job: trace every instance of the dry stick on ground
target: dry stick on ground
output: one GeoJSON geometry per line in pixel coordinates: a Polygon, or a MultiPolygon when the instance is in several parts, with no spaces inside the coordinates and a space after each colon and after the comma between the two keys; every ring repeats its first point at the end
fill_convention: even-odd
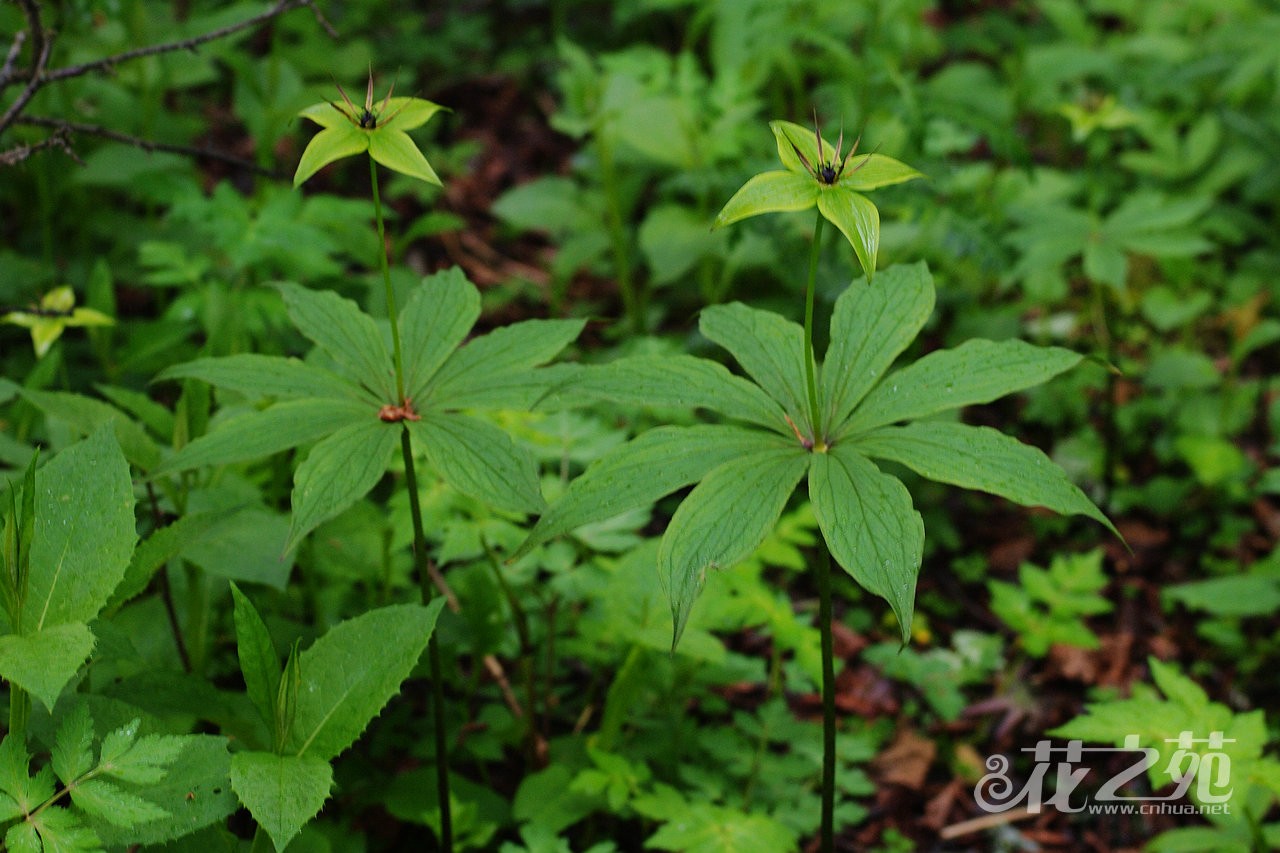
{"type": "MultiPolygon", "coordinates": [[[[311,9],[321,27],[334,37],[338,34],[315,6],[313,0],[281,0],[264,12],[239,22],[191,38],[134,49],[93,61],[47,71],[46,67],[53,44],[52,33],[43,25],[37,0],[17,0],[27,18],[28,30],[16,34],[0,71],[0,91],[23,78],[27,81],[21,92],[0,117],[0,134],[16,123],[52,128],[55,134],[62,130],[64,137],[76,132],[92,134],[138,146],[146,150],[163,150],[195,156],[208,157],[261,172],[266,171],[249,161],[199,148],[155,142],[117,133],[106,128],[47,118],[21,119],[22,111],[38,91],[48,84],[94,72],[112,70],[118,64],[134,59],[182,50],[194,50],[201,45],[252,28],[292,10],[303,7],[311,9]],[[14,67],[24,44],[28,38],[31,42],[32,65],[24,74],[14,67]]],[[[20,162],[36,150],[52,147],[70,148],[63,143],[20,145],[0,153],[0,163],[9,164],[20,162]]]]}

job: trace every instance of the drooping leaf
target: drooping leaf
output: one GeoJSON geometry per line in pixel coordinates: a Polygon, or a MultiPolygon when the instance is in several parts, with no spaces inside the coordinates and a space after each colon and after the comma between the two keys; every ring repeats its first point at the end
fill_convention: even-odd
{"type": "Polygon", "coordinates": [[[441,596],[427,605],[396,605],[372,610],[336,625],[301,654],[301,670],[304,681],[289,739],[288,751],[298,756],[327,760],[346,750],[397,691],[427,645],[444,600],[441,596]]]}
{"type": "Polygon", "coordinates": [[[398,441],[400,431],[395,425],[382,422],[370,414],[365,421],[346,425],[317,443],[295,473],[291,497],[292,521],[289,538],[285,545],[285,553],[292,551],[299,541],[320,524],[349,507],[369,492],[385,472],[398,441]]]}
{"type": "Polygon", "coordinates": [[[1110,522],[1085,494],[1068,479],[1065,472],[1038,449],[1022,443],[991,428],[952,423],[926,422],[897,427],[885,427],[854,437],[850,445],[865,455],[897,462],[932,480],[995,494],[1026,506],[1043,506],[1061,514],[1080,514],[1094,519],[1119,535],[1110,522]]]}
{"type": "Polygon", "coordinates": [[[875,274],[880,232],[879,212],[875,204],[859,193],[839,186],[827,189],[820,194],[817,202],[819,210],[825,218],[835,224],[852,246],[868,281],[872,281],[875,274]]]}
{"type": "Polygon", "coordinates": [[[663,537],[658,554],[658,571],[670,599],[674,621],[673,647],[678,643],[693,604],[701,590],[709,570],[719,568],[726,569],[749,556],[769,534],[808,465],[810,455],[796,444],[792,447],[750,453],[724,463],[707,474],[677,509],[663,537]]]}
{"type": "Polygon", "coordinates": [[[584,473],[572,480],[565,495],[547,510],[512,558],[519,558],[538,545],[564,533],[593,522],[606,520],[633,509],[645,507],[662,497],[701,479],[711,470],[734,459],[752,454],[775,451],[785,447],[779,438],[759,431],[724,425],[697,425],[687,427],[667,426],[651,429],[624,446],[593,462],[584,473]]]}
{"type": "Polygon", "coordinates": [[[932,312],[935,296],[933,282],[926,265],[922,262],[914,265],[894,265],[880,274],[874,285],[851,284],[837,300],[831,322],[831,341],[821,371],[825,416],[824,433],[830,436],[914,339],[932,312]]]}
{"type": "Polygon", "coordinates": [[[29,590],[23,610],[22,630],[23,634],[66,623],[86,623],[96,617],[124,575],[136,541],[133,488],[127,464],[110,430],[104,428],[60,453],[37,474],[35,537],[31,550],[29,590]]]}
{"type": "Polygon", "coordinates": [[[500,328],[470,341],[450,356],[428,387],[429,399],[456,408],[480,406],[499,407],[503,405],[501,393],[495,397],[493,390],[504,390],[513,375],[523,381],[527,381],[526,371],[551,359],[578,336],[585,324],[585,320],[528,320],[500,328]]]}
{"type": "Polygon", "coordinates": [[[580,396],[618,403],[673,408],[706,408],[732,418],[762,425],[788,436],[792,434],[781,407],[752,382],[731,373],[722,365],[709,360],[686,355],[660,356],[627,356],[603,365],[592,365],[574,371],[552,394],[574,401],[580,396]]]}
{"type": "Polygon", "coordinates": [[[234,601],[234,620],[237,643],[237,653],[248,696],[261,715],[264,722],[270,727],[275,723],[275,694],[280,681],[281,669],[280,661],[269,634],[257,610],[236,584],[231,583],[231,589],[234,601]]]}
{"type": "Polygon", "coordinates": [[[203,358],[168,368],[159,374],[155,380],[195,378],[220,388],[226,388],[255,398],[268,397],[286,399],[317,397],[358,400],[378,406],[378,400],[351,380],[297,359],[255,354],[239,354],[216,358],[203,358]]]}
{"type": "MultiPolygon", "coordinates": [[[[731,304],[710,306],[701,313],[699,327],[704,336],[728,350],[758,385],[784,408],[795,424],[804,429],[810,420],[805,389],[807,385],[804,366],[802,328],[774,313],[752,308],[737,302],[731,304]]],[[[813,433],[811,427],[805,431],[810,437],[813,433]]]]}
{"type": "Polygon", "coordinates": [[[770,171],[753,176],[732,196],[717,216],[712,227],[719,228],[755,215],[772,212],[793,212],[806,210],[814,206],[821,191],[817,181],[808,175],[785,171],[770,171]]]}
{"type": "Polygon", "coordinates": [[[412,291],[399,318],[404,362],[406,395],[420,403],[424,387],[470,330],[480,313],[480,294],[459,268],[454,267],[424,278],[412,291]]]}
{"type": "Polygon", "coordinates": [[[386,402],[396,402],[393,363],[374,321],[353,302],[327,290],[311,290],[292,283],[280,283],[279,287],[290,317],[300,332],[347,370],[350,376],[372,391],[380,399],[386,402]]]}
{"type": "Polygon", "coordinates": [[[432,466],[447,483],[459,491],[498,509],[527,513],[538,512],[546,505],[541,493],[536,465],[532,457],[516,445],[506,433],[490,423],[467,415],[429,412],[416,422],[409,422],[409,430],[426,454],[432,466]]]}
{"type": "Polygon", "coordinates": [[[301,157],[293,180],[294,188],[298,187],[323,167],[346,157],[362,153],[367,149],[367,141],[360,130],[348,124],[338,117],[347,126],[337,125],[323,129],[310,139],[301,157]]]}
{"type": "Polygon", "coordinates": [[[1016,339],[997,342],[979,339],[969,341],[953,349],[936,351],[889,375],[867,395],[839,432],[843,434],[863,432],[882,425],[920,418],[968,405],[989,402],[1002,396],[1043,382],[1079,363],[1081,356],[1069,350],[1055,347],[1038,347],[1016,339]]]}
{"type": "Polygon", "coordinates": [[[349,400],[311,398],[281,402],[266,409],[241,415],[224,422],[208,433],[196,439],[155,468],[153,475],[159,475],[211,465],[229,464],[257,459],[317,440],[353,423],[367,422],[375,417],[377,410],[368,404],[349,400]]]}
{"type": "Polygon", "coordinates": [[[234,754],[231,759],[231,783],[234,790],[255,820],[269,835],[277,851],[283,851],[288,844],[319,811],[329,796],[333,781],[332,768],[326,760],[310,755],[279,755],[263,752],[247,751],[234,754]]]}
{"type": "Polygon", "coordinates": [[[826,454],[813,454],[809,472],[809,492],[812,505],[825,541],[837,563],[867,590],[887,600],[898,618],[903,642],[909,641],[914,605],[916,582],[923,555],[924,528],[921,516],[914,509],[908,491],[899,480],[881,472],[869,461],[846,445],[836,445],[826,454]]]}
{"type": "Polygon", "coordinates": [[[62,691],[88,657],[94,646],[94,638],[87,625],[77,622],[63,622],[29,634],[0,636],[0,676],[22,687],[38,699],[51,711],[62,691]]]}

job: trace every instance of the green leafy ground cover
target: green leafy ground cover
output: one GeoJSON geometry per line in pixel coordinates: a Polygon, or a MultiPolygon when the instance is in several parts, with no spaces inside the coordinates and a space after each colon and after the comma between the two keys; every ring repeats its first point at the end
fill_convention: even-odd
{"type": "MultiPolygon", "coordinates": [[[[822,819],[824,641],[832,644],[837,737],[829,768],[836,850],[1263,850],[1278,847],[1280,519],[1277,275],[1280,271],[1280,12],[1265,2],[857,3],[809,0],[318,4],[185,50],[142,56],[43,85],[20,105],[39,51],[31,10],[51,32],[47,68],[57,69],[235,25],[270,5],[77,0],[0,5],[0,114],[0,154],[32,146],[0,167],[0,512],[5,512],[0,664],[9,711],[0,752],[0,839],[7,850],[433,849],[520,851],[782,851],[819,848],[822,819]],[[1230,756],[1230,810],[1215,814],[983,813],[974,787],[1001,753],[1025,782],[1037,740],[1166,749],[1186,732],[1229,740],[1179,753],[1206,773],[1230,756]],[[206,154],[151,150],[68,125],[52,145],[48,121],[71,121],[206,154]],[[378,163],[378,229],[369,195],[366,151],[378,163]]],[[[1124,783],[1132,797],[1173,791],[1165,761],[1124,783]]],[[[1128,765],[1095,753],[1076,801],[1128,765]]],[[[1181,803],[1205,805],[1214,790],[1191,785],[1181,803]]]]}

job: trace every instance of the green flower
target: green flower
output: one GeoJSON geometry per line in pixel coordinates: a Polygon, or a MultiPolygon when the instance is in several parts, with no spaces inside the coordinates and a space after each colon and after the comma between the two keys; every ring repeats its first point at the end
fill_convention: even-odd
{"type": "Polygon", "coordinates": [[[373,77],[370,73],[363,109],[354,105],[339,85],[343,106],[327,101],[307,107],[298,114],[313,121],[323,128],[310,142],[304,151],[294,177],[294,187],[299,186],[321,168],[342,158],[368,152],[373,160],[390,169],[441,186],[440,178],[406,132],[424,124],[443,107],[425,99],[391,96],[394,85],[389,90],[379,109],[374,110],[373,77]]]}
{"type": "Polygon", "coordinates": [[[38,307],[34,306],[26,310],[11,311],[0,317],[0,321],[29,329],[37,357],[42,359],[66,327],[103,326],[115,324],[112,318],[94,309],[75,307],[75,294],[70,286],[61,286],[43,296],[38,307]]]}
{"type": "Polygon", "coordinates": [[[754,176],[728,201],[715,220],[713,229],[762,213],[803,211],[817,206],[822,216],[835,225],[849,240],[868,279],[874,275],[880,228],[878,209],[862,192],[923,177],[921,173],[895,159],[874,153],[856,156],[857,140],[842,160],[843,134],[835,147],[821,137],[820,130],[813,132],[791,122],[773,121],[770,126],[776,138],[779,156],[787,171],[770,171],[754,176]]]}

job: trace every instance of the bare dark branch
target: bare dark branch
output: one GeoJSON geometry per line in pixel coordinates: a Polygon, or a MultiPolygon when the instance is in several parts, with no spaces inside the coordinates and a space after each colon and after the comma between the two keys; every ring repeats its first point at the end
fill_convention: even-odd
{"type": "Polygon", "coordinates": [[[13,69],[27,36],[25,31],[19,31],[15,35],[3,65],[0,69],[0,90],[4,89],[13,78],[13,69]]]}
{"type": "Polygon", "coordinates": [[[39,116],[22,116],[15,123],[23,125],[51,128],[57,133],[69,134],[82,133],[132,145],[148,152],[160,151],[213,160],[277,179],[285,177],[282,173],[262,166],[254,162],[210,148],[169,143],[165,143],[121,133],[101,126],[39,116]]]}
{"type": "Polygon", "coordinates": [[[0,166],[13,166],[25,160],[33,154],[39,151],[54,148],[61,150],[73,160],[82,165],[83,163],[70,146],[66,131],[58,130],[46,138],[28,145],[19,145],[0,153],[0,166]]]}
{"type": "Polygon", "coordinates": [[[33,65],[32,74],[23,90],[0,118],[0,135],[11,124],[25,106],[42,86],[42,76],[52,44],[49,40],[41,39],[42,48],[33,65]]]}

